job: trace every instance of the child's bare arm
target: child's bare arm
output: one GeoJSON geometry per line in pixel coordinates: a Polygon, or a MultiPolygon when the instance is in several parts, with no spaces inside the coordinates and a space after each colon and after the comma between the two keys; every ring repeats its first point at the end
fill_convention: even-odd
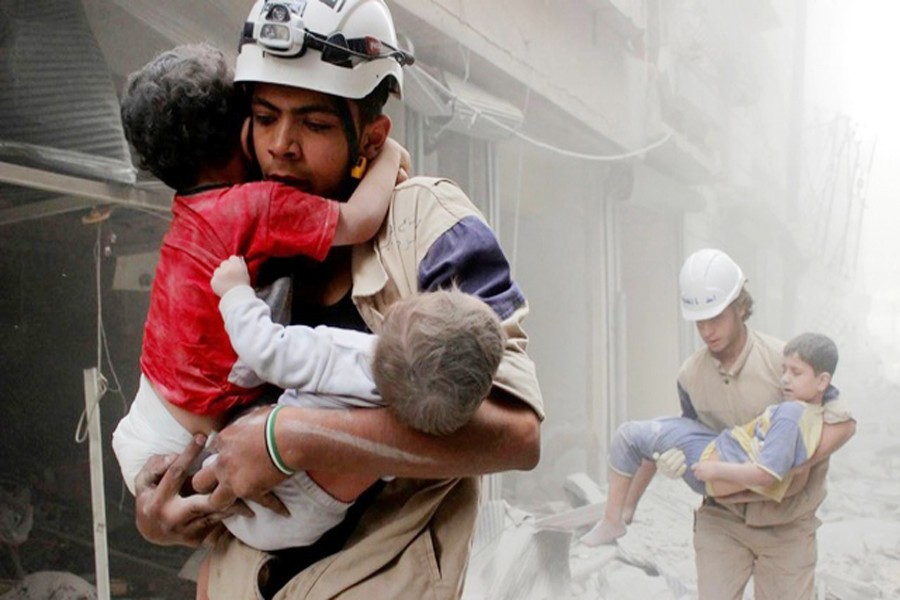
{"type": "Polygon", "coordinates": [[[765,488],[777,482],[776,477],[752,462],[740,463],[732,463],[716,461],[701,461],[694,464],[692,468],[696,478],[701,481],[708,482],[722,495],[737,492],[733,485],[722,485],[725,484],[736,484],[744,488],[753,487],[765,488]]]}
{"type": "Polygon", "coordinates": [[[243,257],[233,255],[221,262],[214,272],[210,282],[213,290],[216,295],[221,297],[230,290],[239,285],[250,285],[250,278],[248,270],[243,257]]]}
{"type": "Polygon", "coordinates": [[[408,153],[394,140],[388,139],[378,156],[374,160],[355,191],[347,202],[340,206],[340,215],[333,243],[335,246],[356,244],[369,240],[377,233],[385,217],[403,159],[405,153],[408,165],[408,153]]]}

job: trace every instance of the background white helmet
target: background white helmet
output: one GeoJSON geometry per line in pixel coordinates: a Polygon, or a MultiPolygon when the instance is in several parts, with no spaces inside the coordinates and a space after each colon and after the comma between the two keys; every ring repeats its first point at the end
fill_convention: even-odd
{"type": "Polygon", "coordinates": [[[721,314],[730,303],[737,297],[747,280],[739,266],[725,253],[716,249],[701,249],[690,255],[686,260],[680,272],[679,281],[682,316],[689,321],[699,321],[713,318],[721,314]]]}
{"type": "Polygon", "coordinates": [[[235,82],[263,82],[307,89],[350,99],[364,98],[388,77],[391,81],[391,91],[400,97],[403,83],[402,66],[413,63],[413,56],[398,47],[394,25],[389,9],[382,0],[258,0],[254,5],[244,26],[235,72],[235,82]]]}

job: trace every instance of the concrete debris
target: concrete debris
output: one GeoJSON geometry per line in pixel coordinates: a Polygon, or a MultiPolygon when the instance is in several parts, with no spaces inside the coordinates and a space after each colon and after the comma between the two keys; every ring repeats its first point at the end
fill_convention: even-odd
{"type": "Polygon", "coordinates": [[[97,594],[94,586],[83,579],[71,573],[52,571],[39,571],[25,576],[13,589],[0,596],[0,600],[96,600],[97,594]]]}
{"type": "Polygon", "coordinates": [[[573,507],[577,507],[591,504],[595,504],[605,502],[606,496],[598,484],[585,473],[578,473],[567,476],[563,488],[566,496],[573,507]]]}
{"type": "Polygon", "coordinates": [[[464,600],[553,600],[564,597],[570,585],[569,549],[571,545],[571,535],[563,531],[536,528],[532,515],[510,507],[501,501],[486,504],[479,515],[465,586],[464,600]]]}

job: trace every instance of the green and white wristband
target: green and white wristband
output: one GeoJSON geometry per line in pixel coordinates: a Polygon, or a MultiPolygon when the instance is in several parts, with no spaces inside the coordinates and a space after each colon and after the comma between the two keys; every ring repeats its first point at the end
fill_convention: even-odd
{"type": "Polygon", "coordinates": [[[275,420],[278,413],[285,406],[277,404],[269,414],[265,426],[265,434],[266,448],[270,459],[274,466],[282,473],[287,476],[291,476],[296,472],[287,466],[280,455],[277,448],[275,436],[275,420]]]}

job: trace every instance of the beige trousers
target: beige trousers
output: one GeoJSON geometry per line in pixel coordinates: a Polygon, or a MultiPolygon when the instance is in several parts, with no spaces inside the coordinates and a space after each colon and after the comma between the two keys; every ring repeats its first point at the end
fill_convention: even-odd
{"type": "Polygon", "coordinates": [[[817,558],[816,531],[821,522],[813,515],[784,525],[761,527],[748,527],[737,514],[718,506],[703,505],[695,512],[694,539],[698,577],[699,600],[740,600],[747,583],[752,575],[756,600],[809,600],[815,598],[814,576],[817,558]]]}

